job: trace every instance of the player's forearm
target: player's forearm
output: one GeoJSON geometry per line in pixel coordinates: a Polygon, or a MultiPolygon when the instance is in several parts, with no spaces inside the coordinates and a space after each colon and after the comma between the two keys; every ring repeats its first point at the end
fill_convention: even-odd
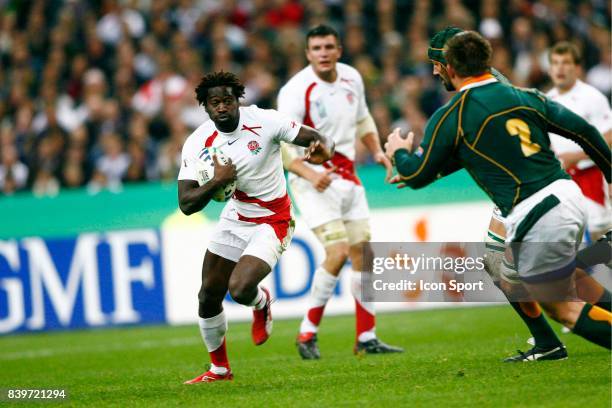
{"type": "Polygon", "coordinates": [[[364,144],[372,156],[379,154],[384,154],[382,150],[378,134],[374,132],[370,132],[365,134],[361,139],[364,144]]]}
{"type": "Polygon", "coordinates": [[[307,180],[312,181],[317,174],[317,172],[305,164],[304,164],[303,160],[299,158],[294,158],[291,162],[287,168],[288,171],[298,176],[307,180]]]}
{"type": "Polygon", "coordinates": [[[178,184],[179,207],[186,216],[200,211],[208,205],[212,198],[215,191],[222,185],[214,178],[202,186],[198,186],[197,182],[188,180],[180,180],[178,184]]]}
{"type": "Polygon", "coordinates": [[[421,158],[411,153],[406,149],[398,149],[394,154],[394,159],[396,168],[403,182],[408,186],[414,189],[422,188],[435,180],[438,173],[437,171],[433,171],[427,167],[421,158]]]}

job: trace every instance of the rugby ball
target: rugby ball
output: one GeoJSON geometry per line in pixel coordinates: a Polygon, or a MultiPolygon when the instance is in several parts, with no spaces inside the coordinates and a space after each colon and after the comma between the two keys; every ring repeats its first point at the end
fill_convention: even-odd
{"type": "MultiPolygon", "coordinates": [[[[204,147],[198,154],[195,161],[196,175],[197,181],[200,186],[204,185],[214,177],[214,166],[213,155],[216,155],[218,160],[221,164],[226,165],[229,163],[228,159],[219,148],[211,147],[204,147]]],[[[216,190],[212,198],[215,201],[224,202],[230,199],[236,190],[236,181],[232,181],[232,182],[216,190]]]]}

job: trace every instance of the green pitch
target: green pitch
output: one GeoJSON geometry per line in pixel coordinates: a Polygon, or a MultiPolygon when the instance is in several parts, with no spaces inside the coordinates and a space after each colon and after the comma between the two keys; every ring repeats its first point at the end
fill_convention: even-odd
{"type": "Polygon", "coordinates": [[[571,355],[567,361],[505,364],[500,361],[518,348],[526,349],[527,333],[509,307],[453,309],[379,315],[377,332],[385,341],[407,348],[403,355],[356,357],[351,352],[354,333],[352,316],[324,318],[320,336],[322,360],[304,362],[297,355],[294,344],[298,320],[276,321],[272,338],[264,346],[256,347],[250,341],[250,324],[229,324],[228,349],[235,377],[233,382],[186,386],[181,383],[203,372],[208,360],[196,326],[134,328],[0,337],[0,388],[65,388],[69,396],[68,406],[182,406],[220,407],[307,406],[316,407],[339,406],[394,406],[431,407],[466,406],[611,407],[611,354],[573,335],[562,335],[571,355]]]}

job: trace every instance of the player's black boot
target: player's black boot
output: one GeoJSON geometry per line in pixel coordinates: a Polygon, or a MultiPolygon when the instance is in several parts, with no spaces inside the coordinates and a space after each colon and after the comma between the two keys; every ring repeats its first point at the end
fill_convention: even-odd
{"type": "Polygon", "coordinates": [[[311,360],[320,359],[320,353],[317,342],[317,337],[316,333],[308,333],[306,334],[300,334],[297,339],[296,344],[298,351],[303,360],[311,360]]]}
{"type": "Polygon", "coordinates": [[[404,349],[399,347],[389,345],[381,341],[377,338],[363,342],[357,342],[354,348],[354,354],[360,354],[364,353],[367,354],[376,354],[399,353],[404,352],[404,349]]]}
{"type": "Polygon", "coordinates": [[[536,346],[526,352],[518,351],[519,354],[511,357],[509,357],[503,360],[505,362],[517,362],[540,361],[563,360],[568,358],[568,354],[565,346],[561,344],[561,345],[551,348],[547,349],[536,346]]]}

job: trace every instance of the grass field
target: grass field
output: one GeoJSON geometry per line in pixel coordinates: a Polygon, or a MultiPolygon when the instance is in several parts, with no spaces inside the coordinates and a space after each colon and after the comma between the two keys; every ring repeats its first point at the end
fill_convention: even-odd
{"type": "Polygon", "coordinates": [[[298,320],[275,321],[274,335],[264,346],[256,347],[250,342],[250,324],[231,324],[228,334],[228,348],[235,377],[233,382],[186,386],[181,383],[204,371],[208,359],[195,326],[173,327],[151,327],[11,336],[0,338],[0,388],[65,388],[70,396],[68,402],[49,402],[44,405],[107,406],[197,406],[224,407],[301,406],[324,407],[330,406],[399,407],[496,406],[611,407],[611,354],[573,335],[562,335],[571,355],[567,361],[506,364],[499,361],[519,348],[526,349],[527,332],[508,306],[487,308],[453,309],[380,315],[378,320],[379,334],[385,341],[406,347],[403,355],[356,357],[352,355],[353,318],[349,316],[325,318],[321,329],[320,344],[323,357],[320,361],[301,361],[295,351],[294,342],[298,320]]]}

